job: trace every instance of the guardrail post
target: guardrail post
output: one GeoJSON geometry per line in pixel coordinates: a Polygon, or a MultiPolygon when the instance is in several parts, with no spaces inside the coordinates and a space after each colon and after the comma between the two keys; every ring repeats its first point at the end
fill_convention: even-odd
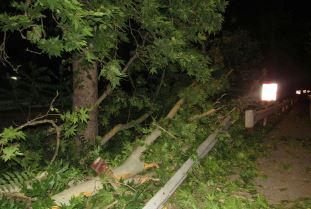
{"type": "Polygon", "coordinates": [[[267,118],[266,116],[263,120],[263,126],[266,126],[267,122],[267,118]]]}
{"type": "Polygon", "coordinates": [[[252,129],[254,127],[255,123],[255,111],[253,110],[246,110],[245,113],[245,128],[252,129]]]}

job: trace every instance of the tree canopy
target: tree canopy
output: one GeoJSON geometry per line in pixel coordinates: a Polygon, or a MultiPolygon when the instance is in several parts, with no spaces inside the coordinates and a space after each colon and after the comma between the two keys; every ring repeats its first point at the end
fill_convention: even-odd
{"type": "MultiPolygon", "coordinates": [[[[181,97],[188,98],[191,104],[200,103],[210,96],[223,90],[222,82],[214,78],[212,74],[217,70],[212,68],[211,59],[205,49],[211,36],[220,31],[227,2],[220,0],[208,0],[178,1],[172,0],[165,2],[158,0],[131,1],[127,0],[115,1],[98,0],[94,1],[60,0],[29,0],[25,1],[12,1],[5,11],[0,14],[0,27],[4,35],[1,59],[3,63],[14,67],[6,53],[5,43],[12,43],[8,38],[11,33],[19,34],[20,38],[28,42],[28,53],[45,54],[52,58],[56,57],[66,63],[74,63],[78,59],[79,71],[89,72],[95,69],[99,69],[99,73],[95,72],[103,87],[97,90],[97,86],[89,87],[100,94],[98,99],[80,106],[88,109],[80,110],[76,113],[67,113],[60,118],[64,123],[64,137],[71,137],[77,133],[80,128],[76,124],[79,120],[82,124],[89,119],[91,120],[98,117],[97,112],[89,117],[80,114],[101,106],[99,114],[102,130],[108,131],[111,125],[108,121],[117,120],[124,118],[122,111],[132,107],[134,117],[142,111],[156,110],[163,113],[175,102],[177,93],[181,97]],[[180,91],[185,87],[189,85],[195,81],[196,85],[192,90],[180,91]],[[100,104],[110,95],[113,90],[113,95],[104,105],[100,104]]],[[[47,76],[52,69],[48,67],[35,69],[34,71],[46,71],[47,76]]],[[[71,88],[67,83],[61,81],[60,86],[71,88]]],[[[88,75],[81,77],[82,81],[88,80],[88,75]]],[[[84,96],[91,94],[86,88],[84,96]]],[[[90,98],[82,96],[81,100],[87,100],[90,98]]],[[[13,152],[18,156],[18,148],[13,152]]],[[[23,70],[23,65],[17,72],[23,70]]],[[[72,64],[69,68],[75,68],[72,64]]],[[[59,71],[63,70],[60,65],[59,71]]],[[[17,135],[19,130],[15,130],[17,135]]]]}
{"type": "Polygon", "coordinates": [[[213,34],[220,30],[226,2],[221,0],[205,1],[172,1],[164,2],[155,0],[141,1],[110,1],[44,0],[36,1],[12,2],[10,11],[0,15],[0,27],[4,33],[16,31],[20,32],[21,37],[34,45],[39,53],[45,53],[52,57],[61,57],[69,53],[79,53],[87,63],[97,62],[100,67],[100,77],[109,80],[113,88],[118,85],[122,77],[126,76],[127,69],[123,69],[131,57],[135,57],[139,65],[146,71],[154,74],[173,64],[178,66],[178,70],[182,71],[202,82],[207,82],[210,76],[209,63],[207,56],[201,53],[198,46],[206,41],[209,35],[213,34]],[[127,45],[126,49],[121,47],[127,45]]]}

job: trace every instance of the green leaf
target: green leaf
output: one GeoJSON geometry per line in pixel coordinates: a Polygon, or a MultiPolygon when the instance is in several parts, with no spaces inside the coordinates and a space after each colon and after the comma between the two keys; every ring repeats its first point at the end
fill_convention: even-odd
{"type": "Polygon", "coordinates": [[[153,68],[150,68],[149,72],[151,73],[149,74],[153,74],[151,75],[156,74],[157,74],[157,69],[155,67],[151,67],[153,68]]]}
{"type": "Polygon", "coordinates": [[[62,42],[63,41],[58,38],[60,37],[55,37],[53,38],[45,39],[41,39],[38,43],[38,48],[42,50],[42,51],[50,56],[50,57],[55,56],[57,57],[60,56],[62,51],[63,51],[64,47],[62,42]]]}
{"type": "Polygon", "coordinates": [[[28,16],[24,15],[8,16],[10,15],[4,14],[0,14],[0,29],[5,32],[8,31],[13,31],[28,28],[32,23],[32,22],[28,16]]]}
{"type": "Polygon", "coordinates": [[[78,112],[73,112],[70,116],[69,120],[70,120],[71,123],[76,124],[78,123],[79,119],[77,113],[78,112]]]}
{"type": "Polygon", "coordinates": [[[26,136],[24,133],[25,132],[20,131],[16,129],[15,130],[12,126],[8,128],[5,128],[1,134],[0,135],[1,139],[0,141],[0,145],[6,145],[8,143],[13,141],[14,140],[25,140],[26,136]]]}
{"type": "Polygon", "coordinates": [[[113,60],[109,62],[101,69],[100,73],[100,77],[103,77],[110,81],[111,84],[113,88],[114,88],[119,85],[120,81],[120,80],[123,76],[122,72],[121,71],[121,67],[119,61],[120,60],[113,60]]]}
{"type": "Polygon", "coordinates": [[[75,135],[77,130],[77,125],[72,125],[74,126],[69,127],[66,129],[64,134],[66,139],[67,138],[68,138],[75,135]]]}
{"type": "Polygon", "coordinates": [[[10,147],[5,147],[2,151],[3,153],[1,157],[5,162],[13,158],[18,155],[22,155],[22,154],[16,146],[8,146],[10,147]]]}
{"type": "Polygon", "coordinates": [[[93,52],[88,50],[85,51],[85,56],[87,61],[92,63],[93,62],[96,60],[97,60],[97,58],[93,52]]]}
{"type": "Polygon", "coordinates": [[[30,42],[35,43],[39,42],[42,37],[43,32],[43,28],[41,26],[35,25],[37,26],[33,26],[31,31],[28,31],[27,34],[27,38],[30,42]]]}
{"type": "Polygon", "coordinates": [[[105,15],[105,13],[101,12],[93,12],[92,15],[94,16],[101,17],[105,15]]]}
{"type": "Polygon", "coordinates": [[[198,39],[201,41],[206,41],[207,39],[206,35],[202,33],[198,33],[198,39]]]}
{"type": "Polygon", "coordinates": [[[82,123],[87,123],[87,122],[89,119],[89,110],[86,108],[81,108],[79,111],[79,118],[82,123]]]}

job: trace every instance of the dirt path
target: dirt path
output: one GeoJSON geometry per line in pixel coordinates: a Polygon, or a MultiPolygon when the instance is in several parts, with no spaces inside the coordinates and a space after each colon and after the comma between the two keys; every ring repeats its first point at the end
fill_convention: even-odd
{"type": "Polygon", "coordinates": [[[311,198],[311,122],[309,118],[308,107],[308,103],[299,103],[287,114],[272,132],[268,135],[264,141],[267,153],[265,157],[258,159],[258,167],[261,175],[255,181],[258,192],[264,195],[270,204],[275,204],[283,202],[290,202],[305,198],[311,198]]]}

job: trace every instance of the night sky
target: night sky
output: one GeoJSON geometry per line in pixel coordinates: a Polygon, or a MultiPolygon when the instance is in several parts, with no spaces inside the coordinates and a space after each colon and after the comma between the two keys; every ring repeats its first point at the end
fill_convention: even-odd
{"type": "Polygon", "coordinates": [[[249,31],[252,36],[263,44],[264,54],[265,59],[262,64],[268,71],[269,79],[278,81],[282,85],[292,90],[296,88],[311,88],[311,72],[310,68],[311,64],[311,18],[308,1],[273,0],[253,0],[249,1],[241,0],[230,0],[226,13],[226,18],[224,28],[229,27],[232,29],[240,28],[249,31]]]}

